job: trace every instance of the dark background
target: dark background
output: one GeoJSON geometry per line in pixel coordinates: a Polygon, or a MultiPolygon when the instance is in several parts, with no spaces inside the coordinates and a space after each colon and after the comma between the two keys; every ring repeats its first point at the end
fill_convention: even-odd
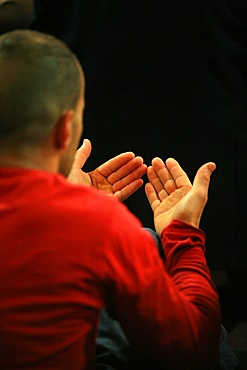
{"type": "MultiPolygon", "coordinates": [[[[207,236],[207,259],[220,296],[222,311],[222,322],[228,331],[230,345],[239,357],[241,370],[247,369],[247,225],[246,221],[247,199],[247,6],[246,0],[152,0],[33,0],[36,7],[36,19],[33,24],[34,28],[53,34],[64,40],[79,57],[86,75],[86,104],[84,136],[93,141],[93,152],[85,168],[90,170],[123,151],[131,150],[142,156],[148,165],[154,156],[165,158],[172,156],[178,160],[192,179],[200,165],[208,161],[216,161],[217,170],[212,177],[208,203],[204,212],[201,225],[207,236]]],[[[125,203],[140,218],[145,226],[153,226],[152,214],[142,188],[125,203]]]]}
{"type": "MultiPolygon", "coordinates": [[[[247,167],[247,0],[178,0],[174,1],[160,0],[121,0],[37,1],[37,18],[33,25],[37,29],[52,33],[66,41],[79,57],[86,75],[86,103],[84,136],[93,142],[93,152],[85,168],[90,170],[121,152],[130,150],[143,157],[148,165],[154,156],[165,158],[172,156],[178,160],[192,180],[199,166],[208,161],[216,161],[217,171],[213,174],[209,199],[201,225],[207,235],[207,258],[211,268],[232,271],[247,271],[247,226],[246,221],[247,199],[246,189],[247,167]]],[[[153,226],[152,215],[142,189],[125,203],[142,221],[145,226],[153,226]]]]}

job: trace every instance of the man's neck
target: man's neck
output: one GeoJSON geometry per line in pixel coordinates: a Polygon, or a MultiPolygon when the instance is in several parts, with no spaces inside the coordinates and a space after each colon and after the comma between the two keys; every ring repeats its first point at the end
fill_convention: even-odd
{"type": "Polygon", "coordinates": [[[57,158],[47,154],[42,151],[42,150],[34,148],[23,148],[20,150],[15,149],[13,150],[0,150],[0,167],[11,168],[19,168],[34,169],[43,171],[47,171],[55,173],[57,172],[57,158]]]}

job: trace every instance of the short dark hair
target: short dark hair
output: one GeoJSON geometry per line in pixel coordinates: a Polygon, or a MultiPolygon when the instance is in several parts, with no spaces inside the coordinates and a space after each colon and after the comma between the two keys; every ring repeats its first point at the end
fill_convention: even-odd
{"type": "Polygon", "coordinates": [[[82,83],[78,59],[63,42],[52,36],[38,32],[29,30],[18,30],[0,35],[0,139],[4,140],[11,137],[14,141],[23,141],[27,144],[35,144],[40,143],[47,138],[55,123],[61,113],[67,110],[75,108],[81,93],[82,83]]]}

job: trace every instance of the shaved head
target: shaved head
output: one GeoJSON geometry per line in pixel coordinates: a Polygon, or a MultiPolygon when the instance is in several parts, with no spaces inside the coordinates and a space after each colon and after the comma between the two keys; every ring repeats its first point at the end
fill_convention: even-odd
{"type": "Polygon", "coordinates": [[[84,79],[82,70],[76,57],[64,43],[52,36],[29,30],[20,30],[7,33],[0,36],[0,141],[5,142],[11,142],[17,145],[22,142],[29,145],[39,145],[48,137],[58,118],[65,111],[74,109],[84,88],[84,79]]]}

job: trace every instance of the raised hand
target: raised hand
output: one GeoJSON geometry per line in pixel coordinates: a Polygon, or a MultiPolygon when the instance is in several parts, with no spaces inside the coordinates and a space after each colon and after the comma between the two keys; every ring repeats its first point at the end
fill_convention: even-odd
{"type": "Polygon", "coordinates": [[[99,190],[116,197],[122,201],[126,199],[141,187],[143,183],[142,177],[146,172],[147,166],[143,163],[143,159],[140,157],[135,157],[134,153],[130,152],[123,153],[111,159],[103,164],[93,171],[86,173],[81,170],[91,152],[91,144],[89,140],[85,139],[82,146],[77,150],[73,166],[68,178],[69,181],[79,184],[83,184],[93,186],[99,190]]]}
{"type": "Polygon", "coordinates": [[[148,167],[147,174],[150,182],[145,187],[145,192],[154,214],[154,223],[157,232],[160,236],[163,230],[172,220],[176,219],[190,224],[195,227],[199,227],[199,225],[202,213],[207,201],[210,176],[217,166],[211,162],[205,164],[198,170],[192,185],[186,174],[177,161],[171,158],[167,159],[165,164],[160,158],[154,158],[152,162],[152,166],[148,167]]]}

